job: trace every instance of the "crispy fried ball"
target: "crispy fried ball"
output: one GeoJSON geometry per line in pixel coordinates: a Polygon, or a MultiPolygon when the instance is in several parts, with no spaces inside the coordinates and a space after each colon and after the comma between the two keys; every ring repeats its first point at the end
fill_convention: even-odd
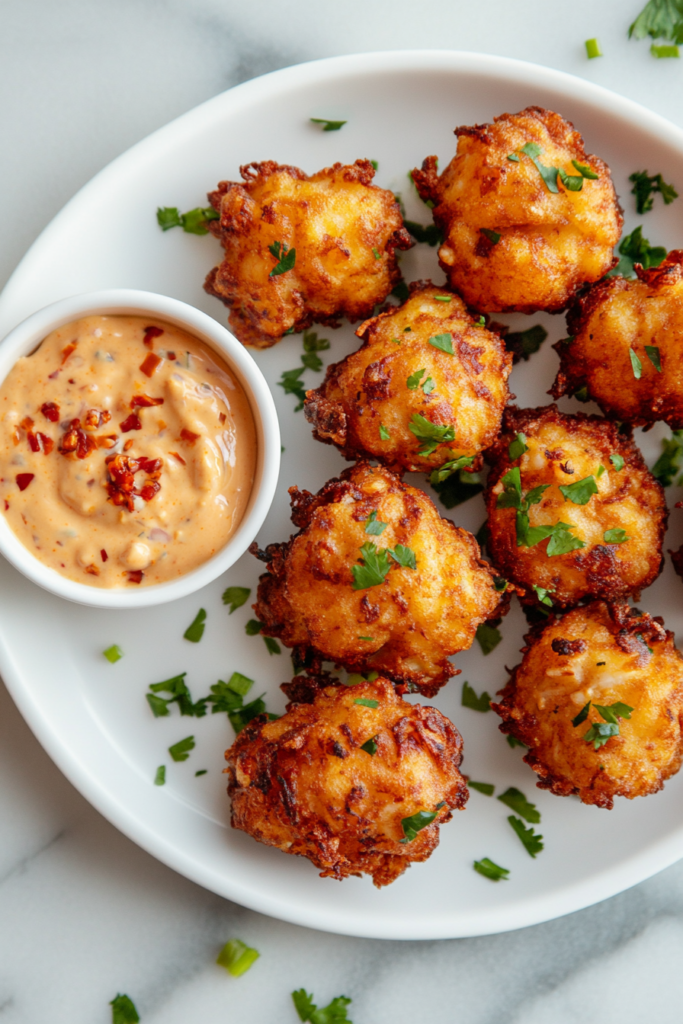
{"type": "Polygon", "coordinates": [[[433,216],[445,239],[439,251],[440,262],[452,287],[461,293],[467,304],[481,311],[560,311],[582,284],[600,279],[614,264],[612,249],[619,240],[623,221],[608,166],[597,157],[585,153],[583,138],[561,115],[539,107],[529,107],[519,113],[497,116],[493,123],[455,129],[458,140],[457,154],[439,177],[436,157],[428,157],[412,175],[421,197],[434,203],[433,216]],[[553,172],[556,168],[570,176],[569,182],[581,190],[569,190],[553,172]],[[583,166],[592,177],[583,178],[573,161],[583,166]]]}
{"type": "Polygon", "coordinates": [[[307,857],[321,872],[321,876],[343,879],[351,875],[370,874],[378,887],[390,884],[413,863],[427,860],[439,842],[439,826],[452,818],[451,810],[464,808],[469,793],[459,767],[462,760],[462,739],[453,724],[435,708],[409,704],[396,694],[390,681],[380,678],[351,687],[324,685],[325,680],[295,680],[288,712],[275,722],[262,715],[246,726],[226,753],[233,826],[253,836],[258,841],[289,853],[307,857]],[[437,816],[408,841],[401,821],[423,812],[437,816]]]}
{"type": "Polygon", "coordinates": [[[499,703],[491,705],[504,720],[499,728],[530,747],[524,759],[541,778],[537,785],[561,796],[578,794],[583,802],[611,809],[615,795],[631,799],[659,791],[665,780],[678,772],[683,756],[681,721],[683,714],[683,659],[673,643],[673,634],[660,626],[661,621],[624,605],[610,606],[600,601],[572,611],[527,635],[523,661],[513,671],[499,703]],[[618,734],[610,737],[607,718],[598,710],[618,703],[633,709],[630,718],[617,714],[618,734]]]}
{"type": "Polygon", "coordinates": [[[336,445],[349,460],[366,454],[394,468],[429,472],[463,455],[475,458],[471,469],[481,469],[480,452],[491,444],[498,433],[503,409],[509,396],[507,381],[512,363],[499,336],[477,323],[458,296],[428,282],[416,282],[406,303],[367,321],[355,333],[365,341],[360,350],[328,368],[326,379],[318,389],[309,392],[304,407],[317,439],[336,445]],[[429,423],[444,428],[449,439],[428,453],[420,454],[421,449],[434,447],[429,438],[429,423]]]}
{"type": "Polygon", "coordinates": [[[500,596],[494,589],[493,576],[473,536],[440,516],[433,503],[422,491],[406,485],[390,471],[361,462],[327,483],[316,495],[290,487],[294,523],[301,530],[286,543],[272,545],[258,555],[268,562],[268,572],[260,578],[255,610],[264,634],[280,638],[286,646],[294,648],[295,663],[315,668],[324,658],[358,672],[377,670],[399,683],[415,686],[430,697],[456,673],[448,657],[471,646],[477,626],[496,612],[500,596]]]}
{"type": "Polygon", "coordinates": [[[597,402],[605,415],[636,425],[650,424],[663,419],[673,429],[683,429],[683,250],[675,250],[659,267],[646,270],[636,264],[637,280],[629,280],[619,276],[607,279],[594,286],[574,303],[566,319],[571,340],[554,345],[560,356],[560,368],[551,392],[555,398],[586,388],[588,396],[597,402]]]}
{"type": "Polygon", "coordinates": [[[554,404],[543,408],[520,410],[513,406],[505,412],[501,437],[487,455],[492,467],[487,484],[488,536],[486,547],[501,575],[526,589],[523,601],[536,604],[541,596],[535,587],[547,590],[554,605],[570,606],[589,596],[613,600],[635,594],[655,580],[662,568],[662,542],[668,515],[662,487],[650,474],[629,430],[596,416],[561,414],[554,404]],[[525,538],[525,514],[531,528],[564,523],[572,527],[553,538],[540,540],[537,533],[525,538]],[[544,490],[532,495],[528,510],[515,508],[515,480],[505,475],[518,467],[523,497],[541,486],[544,490]],[[565,553],[552,553],[555,545],[567,546],[573,537],[582,545],[565,553]],[[523,435],[526,449],[519,457],[520,443],[509,450],[517,435],[523,435]],[[564,495],[560,487],[571,488],[564,495]]]}
{"type": "Polygon", "coordinates": [[[394,250],[410,248],[413,243],[403,226],[400,209],[393,193],[372,185],[374,170],[369,160],[358,160],[352,165],[335,164],[308,177],[301,169],[268,161],[241,166],[240,171],[245,183],[221,182],[208,199],[221,216],[207,225],[226,250],[222,263],[208,274],[204,288],[230,307],[229,325],[243,344],[265,349],[278,342],[285,333],[299,332],[316,322],[335,327],[342,315],[353,321],[369,316],[376,304],[384,300],[401,277],[394,250]],[[273,275],[283,260],[292,267],[273,275]]]}

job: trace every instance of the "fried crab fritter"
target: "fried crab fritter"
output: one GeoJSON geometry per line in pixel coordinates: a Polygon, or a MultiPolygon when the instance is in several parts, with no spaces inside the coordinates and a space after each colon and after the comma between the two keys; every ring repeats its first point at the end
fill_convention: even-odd
{"type": "Polygon", "coordinates": [[[315,323],[337,326],[342,315],[353,321],[370,316],[375,305],[382,302],[401,278],[394,250],[410,248],[413,243],[403,224],[400,209],[393,193],[371,184],[375,172],[369,160],[358,160],[352,165],[335,164],[309,176],[298,168],[268,161],[241,166],[242,183],[222,181],[208,199],[221,216],[207,225],[225,249],[224,259],[207,277],[204,288],[230,307],[229,325],[243,344],[264,349],[278,342],[285,333],[300,332],[315,323]]]}
{"type": "Polygon", "coordinates": [[[325,382],[307,396],[304,408],[317,439],[337,446],[348,460],[366,454],[394,468],[430,472],[464,456],[473,470],[481,468],[480,452],[492,443],[499,430],[503,409],[509,397],[507,383],[512,363],[499,336],[478,323],[457,295],[424,281],[413,283],[409,299],[400,307],[390,309],[365,322],[356,333],[364,342],[360,350],[328,368],[325,382]]]}
{"type": "Polygon", "coordinates": [[[662,627],[660,620],[625,605],[610,606],[600,601],[572,611],[527,635],[523,661],[513,671],[499,703],[491,705],[503,719],[501,729],[530,747],[524,759],[541,778],[537,785],[561,796],[578,794],[583,802],[611,809],[615,795],[632,798],[658,792],[666,780],[679,771],[683,755],[683,659],[673,643],[673,634],[662,627]]]}
{"type": "Polygon", "coordinates": [[[316,495],[290,487],[294,523],[301,530],[287,542],[269,545],[265,552],[250,548],[268,563],[268,572],[260,577],[255,610],[264,634],[275,637],[294,650],[295,663],[314,669],[327,659],[358,673],[375,670],[404,685],[415,687],[430,697],[456,673],[448,657],[471,646],[478,625],[495,614],[500,601],[489,566],[481,560],[479,547],[473,535],[442,518],[426,493],[406,485],[388,470],[361,462],[327,483],[316,495]]]}
{"type": "Polygon", "coordinates": [[[429,156],[413,175],[420,197],[434,203],[433,216],[444,237],[438,257],[449,281],[471,307],[481,311],[561,311],[581,285],[598,280],[614,265],[613,250],[619,239],[623,221],[608,166],[596,156],[586,154],[581,134],[559,114],[539,107],[529,107],[516,114],[502,114],[491,123],[457,128],[458,152],[440,176],[437,172],[437,157],[429,156]]]}
{"type": "Polygon", "coordinates": [[[660,266],[646,270],[636,264],[637,281],[616,276],[597,283],[577,300],[568,313],[567,322],[570,338],[553,346],[560,354],[560,368],[551,392],[555,398],[586,388],[586,395],[596,401],[605,415],[636,425],[650,424],[662,419],[673,429],[683,429],[683,250],[671,251],[660,266]]]}
{"type": "Polygon", "coordinates": [[[655,580],[662,568],[662,543],[668,515],[662,486],[652,477],[628,429],[596,416],[561,414],[555,405],[536,409],[507,408],[503,420],[503,433],[486,456],[491,465],[486,494],[488,517],[487,549],[500,575],[526,589],[522,601],[533,605],[541,601],[567,607],[589,596],[613,600],[636,594],[655,580]]]}
{"type": "Polygon", "coordinates": [[[229,794],[232,800],[232,826],[248,833],[258,841],[289,853],[307,857],[321,872],[321,876],[342,879],[367,873],[378,887],[390,884],[414,862],[426,861],[439,843],[439,826],[452,818],[451,810],[464,808],[469,793],[459,767],[462,760],[462,738],[452,723],[435,708],[409,704],[396,694],[392,683],[382,678],[348,687],[300,677],[282,687],[293,698],[284,716],[273,722],[263,714],[246,726],[226,753],[229,794]]]}

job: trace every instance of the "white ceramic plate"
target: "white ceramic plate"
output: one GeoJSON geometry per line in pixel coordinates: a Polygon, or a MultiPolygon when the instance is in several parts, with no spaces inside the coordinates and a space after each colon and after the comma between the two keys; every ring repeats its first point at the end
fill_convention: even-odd
{"type": "MultiPolygon", "coordinates": [[[[473,791],[467,809],[441,830],[441,845],[426,864],[416,865],[386,890],[375,890],[368,879],[321,880],[310,863],[262,846],[230,828],[222,757],[234,734],[225,716],[153,719],[144,698],[147,685],[185,670],[195,699],[236,669],[258,680],[252,694],[266,693],[269,710],[281,712],[285,701],[277,686],[291,675],[288,655],[269,656],[261,637],[246,637],[247,605],[229,616],[220,595],[227,584],[255,586],[260,565],[248,555],[201,593],[160,608],[131,613],[78,608],[34,587],[5,563],[0,563],[0,668],[17,704],[40,741],[74,785],[121,830],[161,860],[200,884],[251,908],[301,924],[354,935],[412,939],[476,935],[521,927],[579,909],[631,886],[683,856],[682,777],[669,782],[664,793],[631,803],[621,799],[611,813],[535,790],[535,776],[497,730],[498,718],[460,707],[461,680],[492,693],[506,682],[505,664],[516,664],[525,624],[518,607],[503,621],[503,642],[486,659],[475,649],[455,659],[463,671],[433,702],[457,724],[465,739],[465,770],[474,779],[518,787],[540,806],[546,849],[531,860],[506,822],[507,807],[473,791]],[[495,885],[472,871],[472,861],[485,855],[510,869],[510,880],[495,885]],[[209,612],[205,636],[198,646],[181,637],[201,605],[209,612]],[[192,733],[198,742],[188,762],[172,763],[166,747],[192,733]],[[113,642],[124,648],[125,658],[111,666],[100,653],[113,642]],[[154,787],[155,769],[167,764],[167,786],[154,787]]],[[[626,211],[626,232],[642,221],[646,236],[655,244],[681,245],[683,201],[636,219],[627,174],[645,167],[683,185],[683,132],[650,112],[584,81],[543,68],[489,56],[430,51],[358,55],[307,64],[265,76],[217,97],[159,131],[116,160],[77,195],[45,230],[13,275],[0,300],[0,336],[37,308],[71,293],[110,287],[143,288],[184,299],[225,323],[226,310],[201,290],[204,276],[221,255],[215,239],[159,230],[154,219],[158,204],[195,208],[220,179],[237,177],[240,163],[271,158],[312,172],[333,162],[365,157],[379,161],[378,184],[402,192],[409,218],[427,223],[428,215],[405,175],[428,154],[437,153],[444,165],[454,153],[453,128],[535,104],[554,108],[576,123],[589,149],[609,161],[626,211]],[[309,123],[310,116],[348,119],[341,132],[324,133],[309,123]]],[[[254,355],[275,393],[285,446],[278,495],[258,539],[262,545],[290,535],[287,487],[294,483],[314,491],[346,465],[333,448],[316,443],[294,400],[275,385],[282,371],[299,365],[301,337],[287,337],[277,348],[254,355]]],[[[510,386],[522,405],[544,404],[557,364],[549,343],[563,335],[563,317],[504,318],[516,326],[544,322],[551,334],[541,352],[514,370],[510,386]]],[[[645,593],[641,605],[680,633],[682,587],[668,563],[663,576],[645,593]]],[[[408,280],[429,275],[442,282],[434,250],[420,244],[401,263],[408,280]]],[[[485,518],[479,496],[451,513],[456,522],[475,531],[485,518]]],[[[322,331],[333,342],[328,361],[355,349],[358,343],[348,325],[335,332],[322,331]]],[[[666,431],[655,430],[640,440],[651,464],[666,431]]],[[[679,546],[682,513],[674,511],[666,547],[679,546]]],[[[308,387],[322,378],[307,370],[308,387]]]]}

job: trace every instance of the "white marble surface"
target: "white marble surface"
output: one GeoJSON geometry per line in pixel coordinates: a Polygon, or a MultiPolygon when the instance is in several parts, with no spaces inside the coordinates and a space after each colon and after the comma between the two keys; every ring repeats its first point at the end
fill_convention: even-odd
{"type": "MultiPolygon", "coordinates": [[[[683,994],[683,863],[607,902],[564,919],[508,935],[433,943],[395,943],[339,938],[271,921],[206,893],[153,860],[113,829],[71,788],[38,745],[0,685],[0,1024],[103,1024],[110,1020],[109,1000],[120,990],[134,998],[145,1024],[268,1024],[297,1021],[288,992],[303,985],[323,1002],[342,992],[354,998],[349,1015],[358,1024],[428,1020],[441,1024],[607,1024],[680,1023],[683,994]],[[260,948],[262,957],[249,974],[236,981],[212,964],[218,948],[233,934],[260,948]]],[[[1,283],[60,205],[109,160],[155,128],[221,90],[260,73],[308,59],[363,50],[436,46],[496,53],[547,64],[607,85],[681,124],[682,62],[652,60],[647,45],[626,41],[626,31],[642,0],[576,0],[560,5],[531,0],[373,0],[288,0],[257,0],[248,5],[219,0],[6,0],[0,6],[0,119],[3,144],[0,163],[1,283]],[[583,40],[598,36],[606,57],[587,62],[583,40]]]]}

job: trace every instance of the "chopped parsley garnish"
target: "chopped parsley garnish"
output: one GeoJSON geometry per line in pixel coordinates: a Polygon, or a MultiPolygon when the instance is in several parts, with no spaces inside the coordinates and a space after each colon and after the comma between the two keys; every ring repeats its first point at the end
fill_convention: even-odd
{"type": "Polygon", "coordinates": [[[662,453],[657,460],[651,471],[654,477],[665,487],[670,486],[673,482],[675,477],[682,467],[683,463],[683,430],[673,432],[670,438],[662,440],[662,453]]]}
{"type": "Polygon", "coordinates": [[[322,129],[324,132],[337,131],[341,129],[347,123],[347,120],[333,120],[322,118],[315,118],[311,117],[310,121],[315,124],[319,124],[323,126],[322,129]]]}
{"type": "Polygon", "coordinates": [[[207,222],[219,219],[219,213],[211,207],[205,208],[197,208],[181,215],[176,207],[158,208],[156,214],[158,224],[164,232],[175,227],[182,227],[185,232],[204,236],[208,233],[207,222]]]}
{"type": "Polygon", "coordinates": [[[437,425],[428,420],[417,412],[412,416],[409,429],[417,439],[424,442],[419,450],[419,454],[432,454],[440,444],[453,441],[455,437],[455,427],[451,425],[437,425]]]}
{"type": "Polygon", "coordinates": [[[191,751],[196,747],[194,736],[189,736],[184,739],[174,744],[167,749],[169,753],[175,762],[182,762],[188,759],[191,751]]]}
{"type": "Polygon", "coordinates": [[[102,652],[104,657],[111,663],[114,664],[124,656],[124,653],[119,645],[113,644],[102,652]]]}
{"type": "Polygon", "coordinates": [[[534,832],[533,827],[526,827],[520,818],[511,815],[506,818],[529,854],[533,859],[544,849],[543,836],[534,832]]]}
{"type": "Polygon", "coordinates": [[[639,171],[630,175],[629,180],[635,184],[631,191],[635,197],[637,213],[642,214],[653,209],[655,194],[660,193],[666,206],[670,204],[679,196],[673,185],[666,184],[660,174],[650,176],[646,171],[639,171]]]}
{"type": "MultiPolygon", "coordinates": [[[[303,347],[306,354],[313,354],[322,351],[327,351],[330,347],[330,343],[328,339],[318,337],[317,332],[311,331],[305,331],[302,338],[303,347]]],[[[302,357],[302,362],[309,368],[317,370],[321,370],[322,366],[321,361],[314,365],[308,362],[304,362],[305,357],[302,357]]]]}
{"type": "Polygon", "coordinates": [[[660,350],[657,346],[644,345],[645,351],[648,358],[658,373],[662,373],[660,350]]]}
{"type": "Polygon", "coordinates": [[[499,866],[486,856],[479,861],[474,860],[473,864],[474,870],[483,876],[495,882],[502,880],[507,880],[511,870],[499,866]]]}
{"type": "Polygon", "coordinates": [[[358,698],[354,700],[354,704],[366,707],[372,709],[376,709],[379,705],[379,701],[374,699],[366,698],[358,698]]]}
{"type": "Polygon", "coordinates": [[[237,672],[232,675],[227,683],[220,679],[216,684],[210,687],[210,694],[206,701],[212,704],[212,714],[223,712],[228,714],[243,709],[243,698],[251,688],[254,681],[237,672]]]}
{"type": "Polygon", "coordinates": [[[246,623],[245,628],[245,633],[249,636],[260,635],[263,624],[260,620],[252,619],[246,623]]]}
{"type": "Polygon", "coordinates": [[[294,411],[300,411],[303,407],[304,402],[306,395],[306,389],[300,379],[306,367],[302,367],[295,369],[282,372],[281,380],[277,382],[279,386],[283,387],[285,394],[293,394],[299,399],[299,404],[295,407],[294,411]]]}
{"type": "Polygon", "coordinates": [[[444,806],[444,801],[438,805],[435,812],[419,811],[413,815],[402,819],[401,822],[405,838],[399,841],[402,843],[408,843],[414,840],[419,832],[423,829],[428,826],[437,818],[439,809],[444,806]]]}
{"type": "Polygon", "coordinates": [[[469,788],[473,789],[487,796],[493,796],[495,789],[495,785],[476,781],[468,780],[467,784],[469,788]]]}
{"type": "Polygon", "coordinates": [[[329,340],[318,337],[317,333],[312,331],[305,331],[302,338],[304,353],[301,357],[302,367],[292,370],[284,371],[281,376],[281,380],[277,382],[284,390],[285,394],[293,394],[300,400],[294,411],[301,411],[306,395],[306,388],[300,378],[307,368],[316,372],[322,370],[323,364],[317,352],[329,350],[330,346],[329,340]]]}
{"type": "Polygon", "coordinates": [[[404,279],[401,279],[394,287],[390,293],[402,303],[406,301],[410,297],[410,292],[407,284],[404,279]]]}
{"type": "Polygon", "coordinates": [[[619,454],[615,453],[608,456],[614,468],[617,472],[622,470],[624,466],[624,458],[619,454]]]}
{"type": "Polygon", "coordinates": [[[527,745],[522,742],[512,735],[506,735],[506,741],[511,748],[519,747],[527,749],[527,745]]]}
{"type": "Polygon", "coordinates": [[[377,161],[373,159],[369,162],[372,164],[374,170],[377,171],[378,169],[378,161],[377,161]]]}
{"type": "Polygon", "coordinates": [[[267,636],[263,636],[264,643],[270,655],[281,654],[281,649],[277,641],[273,637],[267,636]]]}
{"type": "Polygon", "coordinates": [[[384,424],[380,423],[379,428],[379,434],[380,440],[386,441],[390,439],[390,434],[388,430],[384,424]]]}
{"type": "Polygon", "coordinates": [[[165,784],[166,780],[166,765],[162,765],[157,768],[154,780],[154,785],[161,786],[165,784]]]}
{"type": "Polygon", "coordinates": [[[436,389],[436,385],[432,377],[430,376],[423,382],[421,386],[423,391],[426,396],[430,394],[436,389]]]}
{"type": "Polygon", "coordinates": [[[377,511],[373,510],[366,521],[365,533],[378,536],[382,534],[386,528],[388,524],[377,520],[377,511]]]}
{"type": "Polygon", "coordinates": [[[603,539],[606,544],[621,544],[630,539],[624,529],[614,528],[604,532],[603,539]]]}
{"type": "Polygon", "coordinates": [[[659,266],[667,256],[667,250],[663,247],[652,247],[648,240],[642,236],[642,229],[639,225],[631,234],[624,237],[619,246],[620,262],[607,276],[621,275],[625,277],[632,277],[634,273],[634,263],[640,263],[644,269],[648,269],[659,266]]]}
{"type": "Polygon", "coordinates": [[[182,636],[190,642],[197,643],[201,640],[204,633],[207,614],[203,608],[200,608],[194,620],[186,630],[182,636]]]}
{"type": "Polygon", "coordinates": [[[426,243],[432,247],[442,243],[443,237],[439,228],[433,223],[424,226],[416,222],[408,220],[404,220],[404,226],[412,236],[419,243],[426,243]]]}
{"type": "Polygon", "coordinates": [[[529,523],[528,511],[531,506],[539,503],[542,499],[542,495],[549,485],[539,485],[531,490],[522,498],[521,476],[519,467],[514,467],[502,477],[503,490],[497,499],[497,508],[516,508],[516,535],[518,547],[532,547],[550,537],[546,553],[550,557],[584,547],[585,543],[572,536],[569,531],[573,528],[572,524],[560,522],[550,525],[531,527],[529,523]]]}
{"type": "MultiPolygon", "coordinates": [[[[603,722],[593,722],[582,738],[588,743],[592,743],[596,751],[606,744],[611,737],[619,735],[620,729],[619,718],[630,719],[633,708],[621,702],[617,702],[608,706],[592,705],[602,718],[603,722]]],[[[572,722],[576,728],[586,720],[591,704],[590,700],[572,722]]]]}
{"type": "Polygon", "coordinates": [[[577,160],[572,160],[572,163],[575,168],[584,178],[594,180],[599,179],[599,175],[593,170],[589,166],[580,164],[577,160]]]}
{"type": "Polygon", "coordinates": [[[140,1018],[133,1002],[126,994],[119,994],[109,1004],[112,1008],[112,1024],[139,1024],[140,1018]]]}
{"type": "Polygon", "coordinates": [[[598,468],[596,475],[598,479],[606,472],[606,470],[605,466],[601,464],[598,468]]]}
{"type": "MultiPolygon", "coordinates": [[[[458,471],[450,471],[446,479],[437,483],[430,477],[432,485],[439,496],[441,502],[448,510],[465,502],[483,490],[480,473],[471,473],[462,469],[458,471]]],[[[447,462],[441,469],[445,469],[448,464],[447,462]]]]}
{"type": "Polygon", "coordinates": [[[512,162],[520,162],[519,156],[516,153],[512,153],[507,155],[507,159],[512,162]]]}
{"type": "MultiPolygon", "coordinates": [[[[428,344],[448,354],[454,355],[454,352],[452,342],[452,337],[451,333],[443,333],[429,338],[428,344]]],[[[448,297],[445,301],[451,301],[448,297]]]]}
{"type": "Polygon", "coordinates": [[[538,324],[520,332],[507,332],[503,339],[506,349],[513,354],[513,361],[517,362],[521,359],[527,361],[531,355],[538,351],[549,334],[542,325],[538,324]]]}
{"type": "Polygon", "coordinates": [[[442,464],[438,469],[433,470],[430,476],[430,481],[432,485],[440,483],[444,481],[454,473],[470,465],[474,462],[474,457],[466,456],[461,456],[442,464]]]}
{"type": "Polygon", "coordinates": [[[475,635],[476,639],[479,644],[483,654],[488,656],[502,640],[502,634],[493,624],[483,623],[477,627],[475,635]]]}
{"type": "Polygon", "coordinates": [[[479,697],[469,683],[465,681],[462,688],[461,702],[462,706],[481,713],[489,712],[490,708],[490,695],[484,690],[479,697]]]}
{"type": "Polygon", "coordinates": [[[150,692],[145,695],[149,705],[155,717],[165,717],[169,715],[169,705],[177,703],[181,716],[202,718],[206,715],[206,708],[207,698],[203,698],[196,702],[192,700],[191,694],[185,682],[186,671],[174,677],[149,686],[150,692]],[[166,693],[172,695],[167,698],[158,697],[158,693],[166,693]]]}
{"type": "Polygon", "coordinates": [[[479,228],[480,232],[487,238],[492,245],[496,245],[500,240],[502,236],[497,232],[490,229],[484,228],[479,228]]]}
{"type": "Polygon", "coordinates": [[[295,248],[289,249],[288,244],[276,240],[272,245],[268,246],[270,252],[276,260],[276,264],[270,272],[269,277],[278,276],[291,270],[295,266],[296,252],[295,248]]]}
{"type": "Polygon", "coordinates": [[[381,255],[376,247],[373,247],[372,250],[375,259],[381,259],[381,255]]]}
{"type": "Polygon", "coordinates": [[[592,39],[586,40],[585,44],[587,56],[588,59],[594,59],[603,56],[597,37],[592,39]]]}
{"type": "Polygon", "coordinates": [[[581,506],[585,505],[589,502],[592,495],[599,493],[598,489],[594,476],[592,475],[568,485],[560,485],[559,489],[565,499],[576,505],[581,506]]]}
{"type": "MultiPolygon", "coordinates": [[[[262,696],[233,711],[228,713],[228,717],[236,734],[237,734],[253,719],[266,712],[266,706],[262,696]]],[[[269,720],[275,720],[280,716],[268,714],[269,720]]]]}
{"type": "Polygon", "coordinates": [[[354,590],[368,589],[383,583],[391,568],[388,549],[384,548],[378,549],[374,543],[368,542],[361,546],[361,564],[352,566],[353,582],[352,586],[354,590]]]}
{"type": "Polygon", "coordinates": [[[553,602],[549,595],[554,591],[536,585],[532,585],[532,589],[535,591],[538,598],[541,603],[549,607],[553,607],[553,602]]]}
{"type": "Polygon", "coordinates": [[[521,457],[523,453],[529,450],[526,444],[526,436],[522,433],[518,433],[514,441],[509,445],[508,454],[511,461],[515,461],[521,457]]]}
{"type": "Polygon", "coordinates": [[[256,949],[249,947],[239,939],[231,939],[224,946],[219,953],[215,963],[225,968],[233,977],[239,977],[248,971],[260,955],[256,949]]]}
{"type": "Polygon", "coordinates": [[[629,353],[633,375],[636,380],[640,380],[642,373],[642,363],[635,351],[631,348],[629,348],[629,353]]]}
{"type": "Polygon", "coordinates": [[[366,741],[364,744],[362,744],[360,749],[372,756],[377,752],[378,747],[376,741],[376,736],[366,741]]]}
{"type": "Polygon", "coordinates": [[[514,787],[509,787],[505,792],[497,798],[501,802],[507,806],[517,814],[531,824],[535,824],[540,822],[541,816],[535,805],[527,800],[523,793],[514,787]]]}
{"type": "Polygon", "coordinates": [[[313,995],[307,993],[303,988],[292,993],[292,998],[299,1017],[300,1021],[315,1024],[353,1024],[347,1016],[346,1008],[353,1000],[344,996],[339,996],[333,999],[326,1007],[318,1008],[313,1002],[313,995]]]}
{"type": "Polygon", "coordinates": [[[530,142],[521,147],[520,151],[529,157],[535,165],[550,192],[559,193],[559,188],[557,182],[558,177],[565,188],[571,191],[579,191],[583,189],[584,174],[574,175],[569,175],[562,168],[544,165],[538,158],[542,155],[543,149],[536,143],[530,142]]]}
{"type": "Polygon", "coordinates": [[[426,371],[425,367],[416,371],[407,378],[406,385],[409,390],[416,390],[420,386],[420,382],[426,371]]]}
{"type": "Polygon", "coordinates": [[[577,538],[572,536],[570,532],[574,525],[560,522],[550,528],[553,532],[550,538],[546,551],[547,557],[553,557],[557,555],[565,554],[585,547],[585,543],[577,538]]]}
{"type": "Polygon", "coordinates": [[[208,770],[204,769],[195,772],[195,777],[199,777],[204,775],[208,773],[208,770]]]}
{"type": "Polygon", "coordinates": [[[250,588],[242,587],[229,587],[222,593],[222,600],[225,605],[229,605],[229,614],[231,614],[237,609],[243,606],[249,598],[251,592],[250,588]]]}

